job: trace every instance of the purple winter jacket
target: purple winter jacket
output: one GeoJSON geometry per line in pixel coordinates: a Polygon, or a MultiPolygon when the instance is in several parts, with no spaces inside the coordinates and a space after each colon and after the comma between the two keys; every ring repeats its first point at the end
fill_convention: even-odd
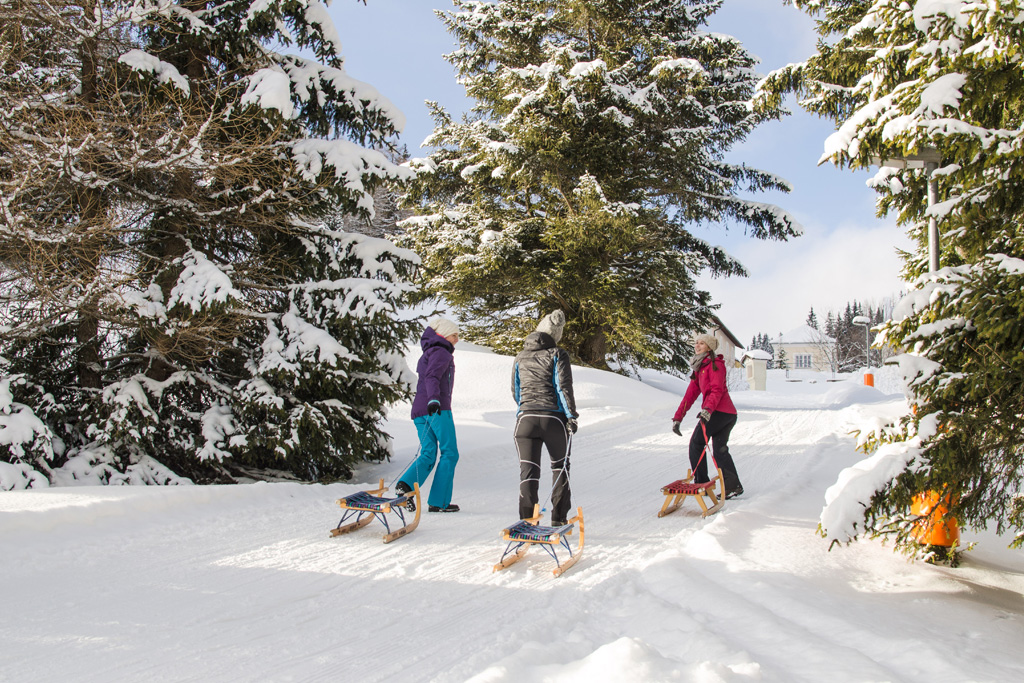
{"type": "Polygon", "coordinates": [[[437,334],[432,328],[426,327],[420,342],[423,352],[417,364],[418,382],[410,416],[414,419],[428,415],[428,404],[432,401],[439,401],[441,410],[450,410],[455,369],[453,355],[454,347],[448,340],[437,334]]]}

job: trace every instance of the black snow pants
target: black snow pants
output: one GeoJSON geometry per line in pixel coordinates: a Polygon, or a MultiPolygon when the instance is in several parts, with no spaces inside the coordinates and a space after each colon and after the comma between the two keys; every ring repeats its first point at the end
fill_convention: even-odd
{"type": "Polygon", "coordinates": [[[551,523],[566,521],[571,505],[571,494],[569,482],[569,455],[571,440],[564,417],[558,414],[537,411],[521,414],[517,420],[514,437],[520,463],[520,481],[519,512],[520,520],[531,517],[537,502],[541,469],[540,463],[542,445],[546,447],[551,461],[553,486],[551,523]]]}
{"type": "Polygon", "coordinates": [[[701,483],[709,481],[708,470],[708,459],[713,456],[714,461],[723,472],[724,483],[726,492],[742,488],[733,459],[727,446],[730,434],[737,421],[737,415],[714,411],[706,425],[707,436],[711,441],[713,454],[706,452],[702,455],[705,445],[704,432],[699,421],[692,434],[689,446],[689,462],[695,474],[694,483],[701,483]]]}

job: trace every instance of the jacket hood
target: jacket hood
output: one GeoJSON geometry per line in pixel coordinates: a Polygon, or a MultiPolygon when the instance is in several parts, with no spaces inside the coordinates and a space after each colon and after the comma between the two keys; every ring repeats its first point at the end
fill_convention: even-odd
{"type": "Polygon", "coordinates": [[[555,341],[551,335],[544,332],[533,332],[527,336],[524,342],[524,350],[529,351],[535,351],[552,348],[556,346],[555,341]]]}
{"type": "Polygon", "coordinates": [[[724,363],[724,356],[721,354],[714,355],[709,353],[703,360],[700,367],[710,364],[713,360],[718,363],[724,363]]]}
{"type": "Polygon", "coordinates": [[[441,346],[453,352],[454,348],[452,344],[446,339],[440,335],[430,327],[426,327],[422,335],[420,341],[421,349],[425,351],[429,348],[436,346],[441,346]]]}

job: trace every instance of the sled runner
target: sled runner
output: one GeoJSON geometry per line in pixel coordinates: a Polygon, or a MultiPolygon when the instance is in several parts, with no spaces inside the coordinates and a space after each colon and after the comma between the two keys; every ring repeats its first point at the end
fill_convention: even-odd
{"type": "Polygon", "coordinates": [[[536,504],[532,517],[519,521],[503,530],[502,537],[508,544],[500,562],[493,567],[494,572],[504,569],[521,559],[532,545],[541,545],[552,557],[556,562],[557,567],[553,571],[553,576],[559,577],[581,558],[584,542],[584,522],[581,508],[577,508],[577,515],[567,521],[565,525],[555,527],[538,525],[541,517],[539,504],[536,504]],[[566,537],[572,534],[577,523],[579,528],[578,544],[574,553],[566,537]],[[556,550],[557,545],[563,547],[569,554],[569,559],[560,563],[556,550]]]}
{"type": "Polygon", "coordinates": [[[416,483],[413,491],[393,497],[384,497],[387,489],[382,478],[379,483],[379,488],[375,490],[356,492],[338,500],[337,504],[345,511],[337,527],[330,531],[332,537],[358,530],[376,519],[384,525],[386,533],[383,537],[383,543],[389,543],[414,531],[419,522],[421,510],[419,487],[416,483]],[[388,513],[396,513],[403,526],[392,532],[388,519],[388,513]],[[414,503],[415,515],[411,522],[407,522],[405,515],[410,503],[414,503]],[[354,521],[347,522],[354,517],[354,521]]]}
{"type": "Polygon", "coordinates": [[[689,469],[686,479],[678,480],[663,487],[661,491],[665,496],[665,500],[657,517],[663,517],[674,512],[680,508],[687,496],[692,496],[696,499],[702,510],[702,517],[706,517],[716,512],[722,508],[725,500],[724,481],[722,470],[717,468],[717,477],[706,483],[693,483],[693,472],[689,469]],[[718,490],[716,495],[716,481],[718,490]]]}

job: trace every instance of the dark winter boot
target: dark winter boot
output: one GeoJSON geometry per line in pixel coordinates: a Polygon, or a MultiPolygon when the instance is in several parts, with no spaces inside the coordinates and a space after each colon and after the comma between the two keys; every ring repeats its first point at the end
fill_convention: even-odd
{"type": "MultiPolygon", "coordinates": [[[[403,481],[398,481],[395,487],[396,492],[400,495],[404,495],[412,493],[413,489],[403,481]]],[[[406,509],[411,512],[414,512],[416,508],[415,504],[415,500],[411,495],[406,503],[406,509]]]]}
{"type": "Polygon", "coordinates": [[[460,509],[458,505],[454,504],[449,504],[447,507],[443,508],[436,506],[428,506],[428,512],[458,512],[460,509]]]}

